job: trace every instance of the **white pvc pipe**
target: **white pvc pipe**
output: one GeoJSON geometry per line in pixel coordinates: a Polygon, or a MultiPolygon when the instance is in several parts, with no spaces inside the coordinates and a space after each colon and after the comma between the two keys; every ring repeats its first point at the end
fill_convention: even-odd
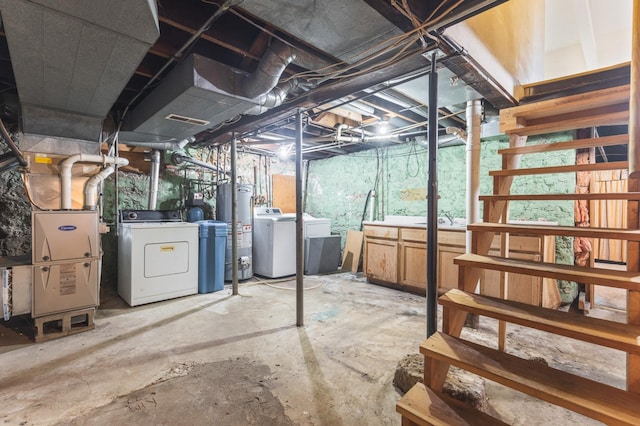
{"type": "Polygon", "coordinates": [[[98,196],[97,195],[97,189],[98,185],[102,182],[115,171],[115,166],[109,166],[90,178],[85,185],[84,194],[84,210],[96,210],[98,196]]]}
{"type": "Polygon", "coordinates": [[[154,149],[151,154],[151,163],[150,182],[148,204],[148,210],[156,210],[157,204],[158,189],[159,183],[160,161],[161,156],[159,150],[154,149]]]}
{"type": "Polygon", "coordinates": [[[103,155],[83,154],[75,154],[63,160],[59,164],[59,173],[61,180],[61,210],[72,210],[72,196],[71,198],[72,188],[71,182],[72,174],[71,170],[74,164],[78,162],[85,162],[103,164],[114,164],[118,166],[125,166],[129,163],[127,159],[107,156],[103,155]]]}
{"type": "MultiPolygon", "coordinates": [[[[466,113],[467,131],[466,156],[467,171],[466,182],[466,191],[467,195],[466,204],[466,218],[467,224],[477,223],[480,219],[479,201],[480,189],[480,159],[481,125],[482,105],[480,100],[467,101],[466,113]]],[[[471,231],[466,231],[466,252],[471,253],[471,231]]]]}

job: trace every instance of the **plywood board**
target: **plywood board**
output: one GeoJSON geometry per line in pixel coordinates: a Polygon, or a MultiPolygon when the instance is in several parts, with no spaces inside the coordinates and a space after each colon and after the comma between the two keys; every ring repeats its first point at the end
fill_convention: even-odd
{"type": "Polygon", "coordinates": [[[272,182],[272,206],[280,208],[283,213],[296,213],[296,183],[294,175],[281,175],[275,174],[271,176],[272,182]]]}
{"type": "Polygon", "coordinates": [[[353,272],[357,272],[359,266],[362,249],[363,239],[364,234],[362,231],[350,230],[347,233],[346,241],[343,253],[342,266],[342,270],[350,270],[353,272]]]}

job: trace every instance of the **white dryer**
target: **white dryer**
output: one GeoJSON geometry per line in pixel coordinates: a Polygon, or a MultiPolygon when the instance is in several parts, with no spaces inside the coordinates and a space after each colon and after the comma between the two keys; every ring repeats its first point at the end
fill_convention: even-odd
{"type": "Polygon", "coordinates": [[[198,293],[198,283],[199,226],[195,223],[182,222],[179,212],[173,211],[122,211],[119,227],[118,252],[118,294],[131,306],[139,305],[198,293]]]}
{"type": "Polygon", "coordinates": [[[257,207],[254,212],[254,222],[253,259],[254,273],[265,277],[276,278],[296,274],[296,225],[295,218],[288,215],[283,215],[281,209],[274,207],[257,207]]]}

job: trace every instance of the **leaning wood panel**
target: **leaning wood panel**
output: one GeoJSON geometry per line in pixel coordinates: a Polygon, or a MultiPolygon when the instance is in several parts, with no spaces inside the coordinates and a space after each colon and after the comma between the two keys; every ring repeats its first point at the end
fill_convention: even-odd
{"type": "Polygon", "coordinates": [[[272,205],[281,209],[283,213],[296,213],[296,185],[295,176],[291,175],[279,175],[275,174],[271,176],[272,192],[272,205]]]}

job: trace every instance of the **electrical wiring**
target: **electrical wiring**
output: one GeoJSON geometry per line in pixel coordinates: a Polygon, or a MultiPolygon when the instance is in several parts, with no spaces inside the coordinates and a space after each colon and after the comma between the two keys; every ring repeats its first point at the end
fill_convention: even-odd
{"type": "Polygon", "coordinates": [[[421,167],[416,147],[417,144],[414,140],[411,144],[407,158],[405,169],[406,175],[411,178],[417,177],[420,173],[421,167]],[[410,162],[413,157],[417,167],[415,173],[411,173],[409,169],[410,167],[410,162]]]}
{"type": "MultiPolygon", "coordinates": [[[[464,1],[458,0],[440,14],[435,16],[440,9],[450,2],[446,1],[440,3],[426,20],[412,30],[385,40],[345,60],[319,69],[299,72],[280,81],[286,82],[295,78],[300,78],[314,81],[318,84],[331,79],[342,78],[347,78],[372,72],[400,58],[402,53],[417,41],[411,37],[419,37],[424,34],[438,42],[435,37],[431,36],[426,29],[436,24],[464,1]],[[373,64],[363,69],[347,75],[342,75],[355,68],[359,68],[377,58],[397,49],[401,45],[400,51],[394,54],[393,57],[378,64],[373,64]],[[358,57],[362,58],[336,71],[330,71],[345,65],[358,57]],[[405,45],[401,44],[409,40],[405,45]],[[364,59],[361,55],[367,55],[364,59]]],[[[290,46],[295,47],[281,37],[237,11],[231,9],[230,12],[266,33],[290,46]]],[[[414,54],[422,49],[408,52],[414,54]]]]}
{"type": "MultiPolygon", "coordinates": [[[[295,291],[297,288],[292,288],[273,285],[277,283],[288,282],[295,280],[296,279],[292,277],[288,278],[275,279],[269,280],[265,280],[255,276],[253,277],[257,282],[257,284],[265,285],[277,289],[295,291]]],[[[312,287],[304,288],[304,290],[311,290],[316,289],[324,285],[324,281],[321,281],[320,283],[312,287]]],[[[313,276],[305,276],[305,279],[313,278],[314,279],[318,279],[313,276]]]]}

